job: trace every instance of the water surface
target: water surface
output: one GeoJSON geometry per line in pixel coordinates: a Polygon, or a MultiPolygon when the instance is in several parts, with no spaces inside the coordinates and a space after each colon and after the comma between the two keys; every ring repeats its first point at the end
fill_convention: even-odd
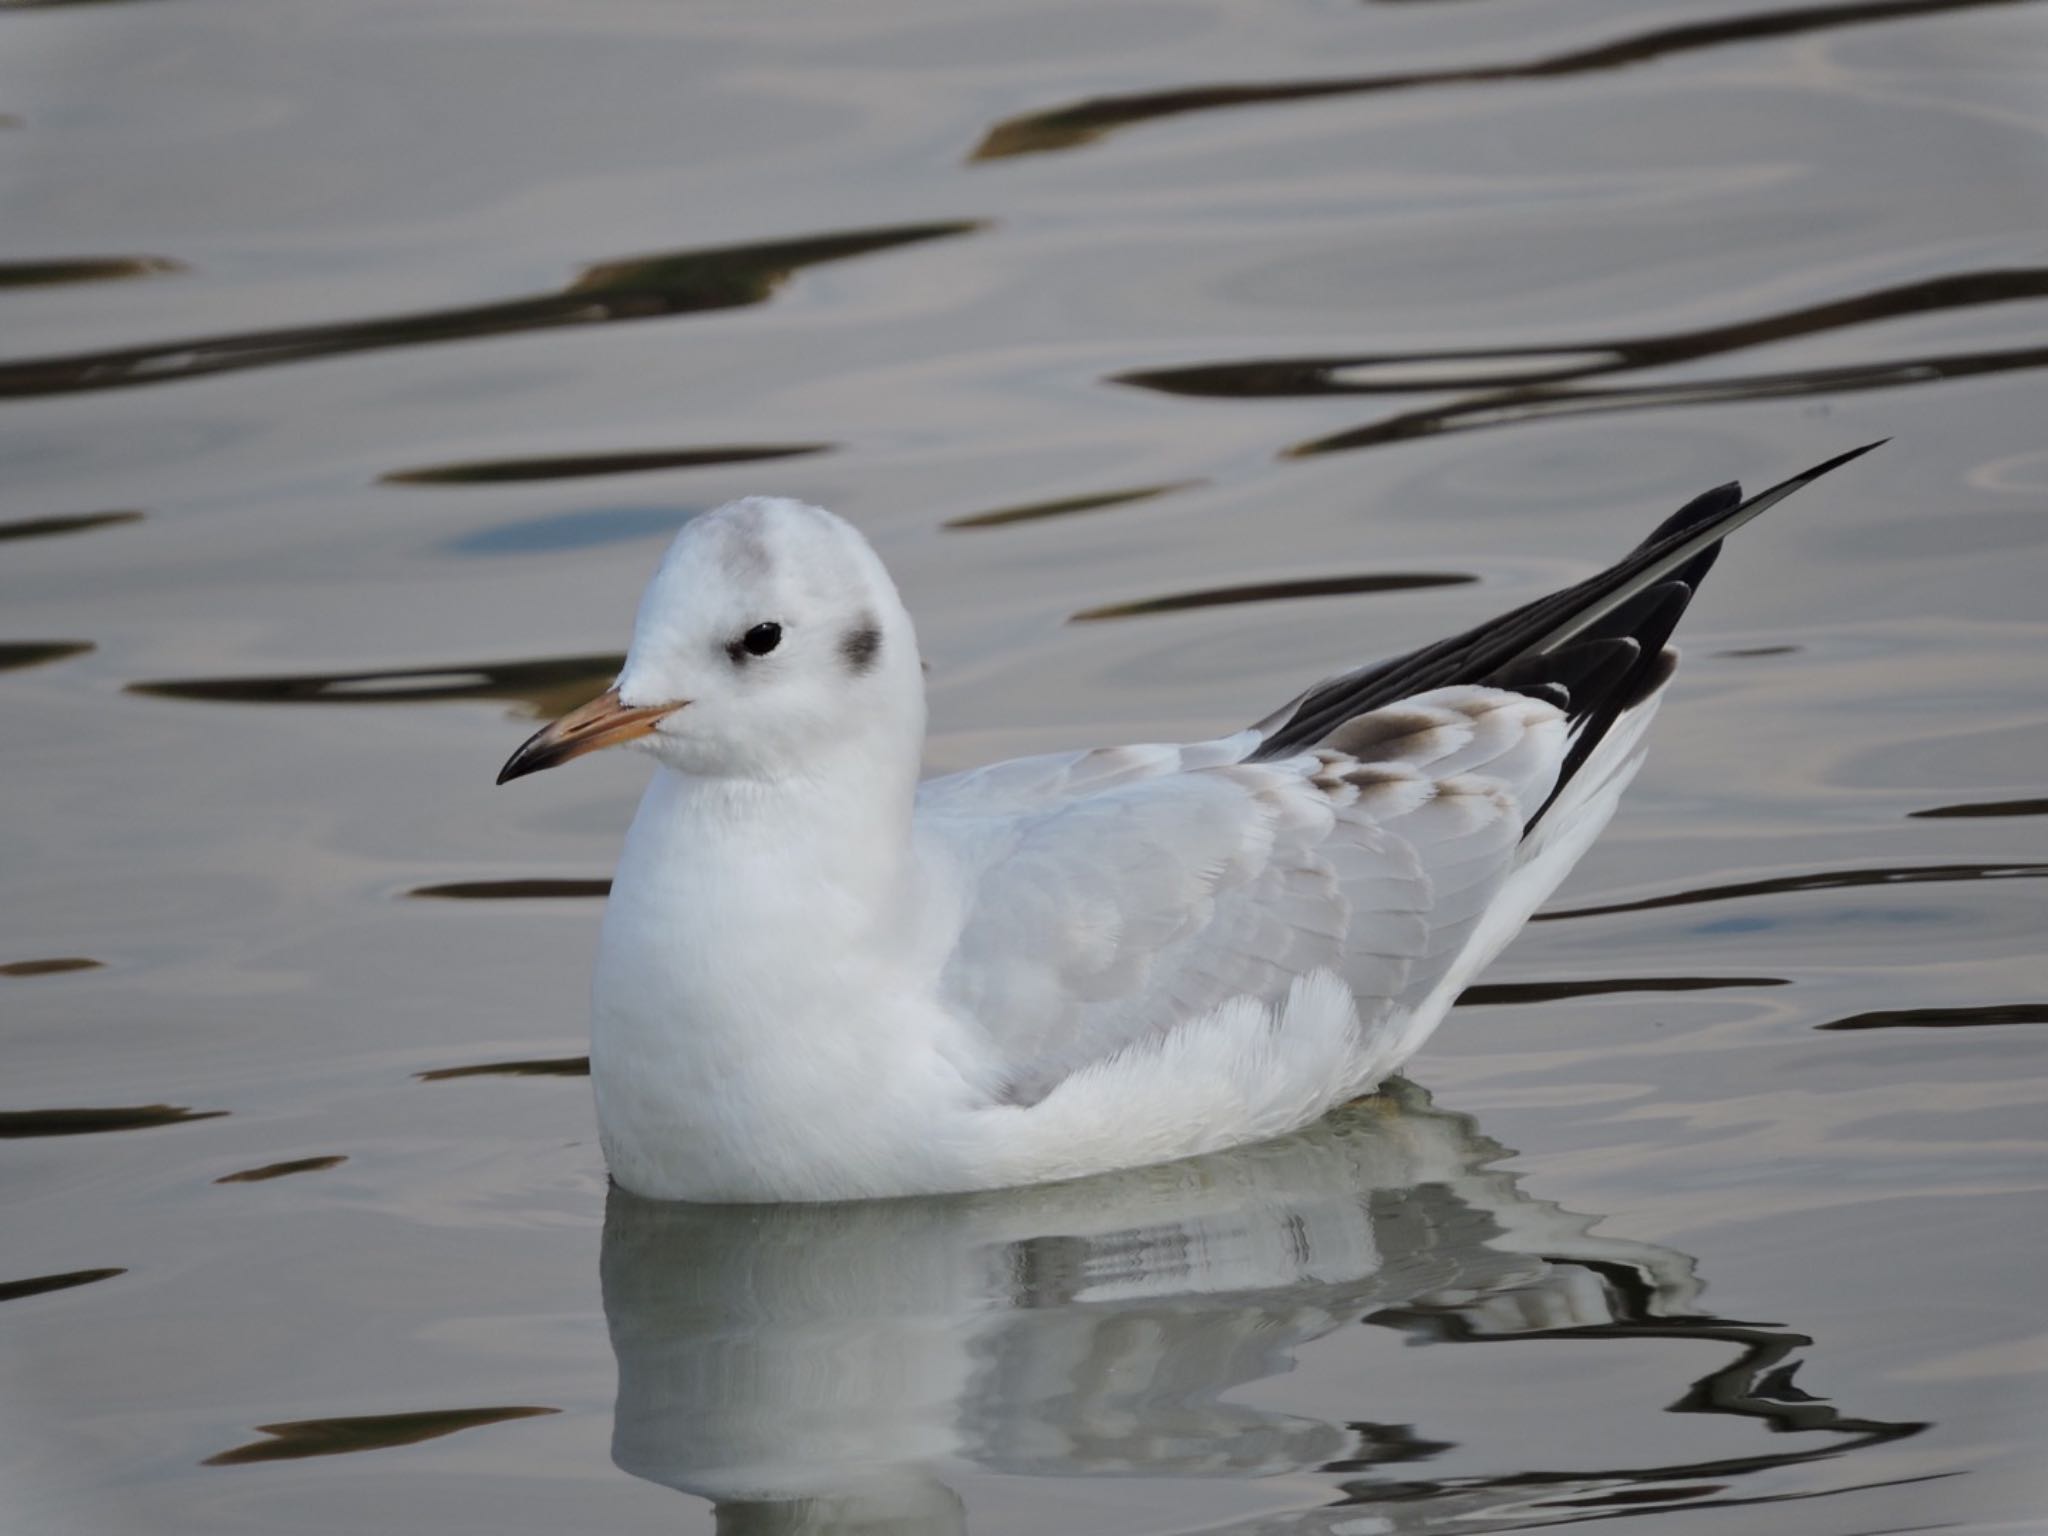
{"type": "Polygon", "coordinates": [[[2037,1281],[2048,1222],[2048,475],[2040,381],[2048,356],[2048,13],[2027,0],[1596,4],[1588,0],[1252,0],[725,5],[138,0],[0,6],[0,1061],[0,1526],[95,1533],[448,1531],[1417,1532],[1583,1524],[1651,1535],[2034,1530],[2047,1503],[2048,1331],[2037,1281]],[[858,521],[897,571],[931,662],[934,768],[1037,748],[1230,729],[1343,664],[1421,642],[1591,570],[1688,497],[1738,475],[1758,486],[1879,436],[1894,441],[1742,534],[1696,605],[1652,760],[1599,848],[1388,1094],[1279,1145],[1056,1189],[856,1208],[689,1210],[607,1196],[587,1094],[583,1001],[601,896],[642,769],[604,758],[494,792],[495,769],[526,732],[610,679],[640,582],[676,525],[750,490],[818,499],[858,521]]]}

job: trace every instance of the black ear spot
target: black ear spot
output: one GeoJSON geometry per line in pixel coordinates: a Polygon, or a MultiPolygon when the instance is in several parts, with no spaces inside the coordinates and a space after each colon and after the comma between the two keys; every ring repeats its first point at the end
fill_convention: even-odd
{"type": "Polygon", "coordinates": [[[842,658],[851,672],[858,676],[870,671],[876,663],[882,644],[882,635],[879,626],[870,618],[858,624],[842,637],[839,648],[842,658]]]}

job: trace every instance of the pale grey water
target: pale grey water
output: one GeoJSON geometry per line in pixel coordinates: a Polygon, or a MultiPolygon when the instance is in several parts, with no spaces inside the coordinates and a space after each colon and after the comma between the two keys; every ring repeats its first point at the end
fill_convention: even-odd
{"type": "Polygon", "coordinates": [[[0,1132],[0,1527],[9,1532],[1224,1531],[1344,1536],[1584,1522],[1658,1535],[2046,1529],[2048,1124],[2048,436],[2048,33],[2036,4],[1929,0],[1798,7],[1468,0],[921,5],[139,0],[0,7],[0,1132]],[[936,767],[1037,747],[1229,728],[1340,663],[1429,639],[1601,563],[1687,496],[1738,474],[1755,486],[1882,435],[1896,441],[1745,531],[1694,608],[1652,761],[1601,846],[1387,1099],[1277,1148],[1066,1190],[844,1210],[700,1212],[607,1201],[580,1059],[597,900],[642,770],[602,759],[494,793],[489,778],[532,721],[598,685],[661,541],[689,512],[753,489],[816,498],[859,521],[898,572],[932,658],[936,767]],[[1070,622],[1079,613],[1251,585],[1262,599],[1070,622]]]}

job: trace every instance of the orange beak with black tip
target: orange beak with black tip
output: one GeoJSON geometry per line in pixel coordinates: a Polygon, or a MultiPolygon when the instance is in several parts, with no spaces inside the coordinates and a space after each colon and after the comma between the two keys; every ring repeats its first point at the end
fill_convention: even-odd
{"type": "Polygon", "coordinates": [[[638,707],[624,706],[615,687],[539,730],[518,748],[500,770],[496,782],[501,785],[513,779],[556,766],[593,751],[642,738],[653,732],[658,721],[683,706],[680,702],[638,707]]]}

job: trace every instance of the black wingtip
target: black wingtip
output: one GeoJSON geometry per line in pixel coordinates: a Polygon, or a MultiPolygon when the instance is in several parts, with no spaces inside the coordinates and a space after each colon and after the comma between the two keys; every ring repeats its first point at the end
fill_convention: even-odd
{"type": "Polygon", "coordinates": [[[1744,500],[1740,482],[1728,482],[1695,498],[1659,524],[1642,541],[1637,549],[1647,551],[1673,541],[1679,536],[1727,523],[1730,532],[1751,514],[1773,504],[1816,479],[1883,445],[1886,439],[1856,447],[1777,484],[1749,500],[1744,500]]]}
{"type": "Polygon", "coordinates": [[[1794,477],[1794,481],[1803,484],[1845,465],[1888,443],[1892,439],[1886,438],[1873,441],[1840,454],[1794,477]]]}
{"type": "MultiPolygon", "coordinates": [[[[1708,491],[1674,513],[1620,561],[1592,577],[1434,645],[1341,676],[1311,690],[1261,727],[1267,736],[1252,758],[1270,761],[1316,743],[1345,720],[1411,694],[1462,683],[1503,685],[1538,696],[1555,682],[1546,669],[1547,660],[1578,638],[1615,639],[1622,628],[1644,648],[1639,671],[1629,671],[1615,693],[1623,709],[1657,687],[1669,670],[1662,658],[1664,642],[1727,536],[1815,480],[1889,442],[1884,438],[1846,451],[1745,500],[1736,481],[1708,491]],[[1642,595],[1667,586],[1674,589],[1645,600],[1642,595]]],[[[1567,691],[1571,708],[1588,708],[1584,686],[1567,691]]],[[[1595,717],[1588,727],[1596,739],[1602,728],[1595,717]]]]}
{"type": "Polygon", "coordinates": [[[1719,522],[1717,537],[1725,537],[1736,529],[1818,479],[1884,445],[1890,439],[1882,439],[1849,450],[1786,479],[1743,501],[1718,520],[1709,519],[1686,531],[1696,536],[1713,531],[1712,523],[1719,522]]]}

